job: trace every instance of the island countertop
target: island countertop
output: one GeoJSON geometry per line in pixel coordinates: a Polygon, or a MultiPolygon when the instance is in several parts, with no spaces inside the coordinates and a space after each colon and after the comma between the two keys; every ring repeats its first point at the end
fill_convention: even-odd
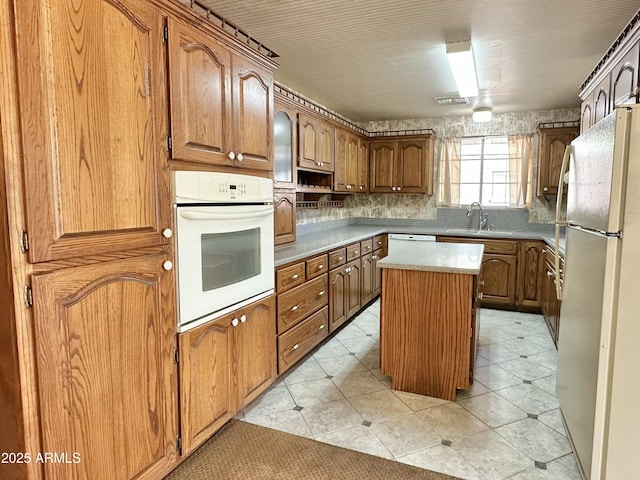
{"type": "Polygon", "coordinates": [[[376,263],[380,268],[427,271],[448,273],[471,274],[478,275],[481,269],[484,248],[483,244],[466,244],[431,242],[412,242],[409,246],[388,255],[376,263]]]}

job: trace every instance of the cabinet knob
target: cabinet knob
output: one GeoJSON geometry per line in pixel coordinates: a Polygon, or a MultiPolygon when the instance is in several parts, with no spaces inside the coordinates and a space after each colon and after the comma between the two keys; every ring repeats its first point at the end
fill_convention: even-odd
{"type": "Polygon", "coordinates": [[[243,324],[244,323],[248,320],[247,319],[246,315],[242,314],[244,315],[241,315],[240,320],[243,324]]]}
{"type": "Polygon", "coordinates": [[[294,305],[290,310],[292,311],[296,311],[297,310],[299,306],[298,305],[294,305]]]}
{"type": "Polygon", "coordinates": [[[323,324],[319,326],[319,330],[321,330],[326,326],[323,324]]]}
{"type": "Polygon", "coordinates": [[[236,157],[235,153],[232,151],[231,150],[228,154],[228,158],[232,160],[234,160],[236,157]]]}
{"type": "Polygon", "coordinates": [[[163,264],[162,266],[164,270],[168,271],[172,270],[173,266],[172,262],[170,260],[166,260],[163,264]]]}
{"type": "Polygon", "coordinates": [[[546,192],[550,189],[548,187],[544,187],[543,190],[545,192],[546,192]]]}
{"type": "Polygon", "coordinates": [[[486,281],[482,280],[478,283],[482,286],[484,286],[485,282],[486,281]]]}
{"type": "Polygon", "coordinates": [[[363,184],[362,186],[361,184],[359,188],[361,189],[359,190],[361,190],[365,189],[364,188],[363,184]]]}
{"type": "Polygon", "coordinates": [[[232,319],[231,324],[233,327],[237,327],[239,323],[239,320],[237,318],[233,318],[235,319],[232,319]]]}
{"type": "Polygon", "coordinates": [[[318,296],[322,296],[326,293],[325,290],[323,290],[319,292],[318,295],[318,296]]]}
{"type": "Polygon", "coordinates": [[[343,260],[343,258],[341,255],[339,258],[338,256],[338,260],[341,260],[339,261],[343,260]]]}
{"type": "Polygon", "coordinates": [[[392,191],[395,191],[396,189],[396,187],[391,187],[392,191]]]}
{"type": "Polygon", "coordinates": [[[357,250],[355,250],[354,254],[357,255],[359,254],[359,251],[357,250]]]}
{"type": "Polygon", "coordinates": [[[553,278],[553,273],[549,271],[546,272],[547,277],[551,278],[552,276],[553,278]]]}
{"type": "Polygon", "coordinates": [[[377,255],[373,255],[371,258],[374,260],[377,260],[378,256],[377,258],[377,255]]]}
{"type": "Polygon", "coordinates": [[[299,348],[299,344],[295,344],[292,348],[292,350],[295,350],[299,348]]]}
{"type": "Polygon", "coordinates": [[[401,189],[401,187],[397,187],[397,191],[400,191],[401,189]]]}
{"type": "Polygon", "coordinates": [[[316,268],[316,270],[320,270],[324,268],[324,265],[323,264],[319,264],[316,268]]]}
{"type": "Polygon", "coordinates": [[[162,232],[163,237],[167,238],[167,239],[172,237],[173,233],[171,229],[169,228],[165,228],[162,232]]]}
{"type": "Polygon", "coordinates": [[[380,247],[382,245],[382,241],[378,241],[377,243],[380,247]]]}
{"type": "Polygon", "coordinates": [[[238,153],[236,159],[239,161],[243,161],[243,155],[242,153],[238,153]]]}
{"type": "Polygon", "coordinates": [[[294,280],[299,278],[299,274],[295,274],[290,278],[293,279],[294,279],[294,280]]]}

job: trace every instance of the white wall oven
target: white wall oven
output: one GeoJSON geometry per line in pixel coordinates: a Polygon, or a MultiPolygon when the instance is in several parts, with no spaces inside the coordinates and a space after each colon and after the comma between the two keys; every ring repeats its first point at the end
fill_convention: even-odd
{"type": "Polygon", "coordinates": [[[176,233],[179,326],[179,331],[185,331],[273,293],[274,285],[274,228],[273,185],[270,179],[243,175],[211,172],[177,171],[173,173],[173,187],[176,233]]]}

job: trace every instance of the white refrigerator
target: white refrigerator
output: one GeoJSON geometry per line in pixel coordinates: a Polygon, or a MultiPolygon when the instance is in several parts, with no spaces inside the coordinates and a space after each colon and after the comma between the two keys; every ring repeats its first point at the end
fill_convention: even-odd
{"type": "Polygon", "coordinates": [[[560,410],[584,478],[592,480],[624,480],[640,478],[640,105],[617,107],[614,112],[574,140],[568,150],[570,154],[567,194],[565,265],[559,295],[562,301],[559,332],[556,393],[560,404],[560,410]]]}

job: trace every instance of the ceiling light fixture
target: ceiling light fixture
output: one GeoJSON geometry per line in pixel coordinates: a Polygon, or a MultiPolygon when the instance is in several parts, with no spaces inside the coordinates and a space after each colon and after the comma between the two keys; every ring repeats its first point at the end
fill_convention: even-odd
{"type": "Polygon", "coordinates": [[[461,97],[474,97],[478,95],[478,84],[473,53],[470,41],[446,43],[446,54],[457,86],[458,92],[461,97]]]}
{"type": "Polygon", "coordinates": [[[479,123],[484,122],[489,122],[492,118],[492,109],[489,107],[480,107],[473,110],[472,116],[472,120],[479,123]]]}

